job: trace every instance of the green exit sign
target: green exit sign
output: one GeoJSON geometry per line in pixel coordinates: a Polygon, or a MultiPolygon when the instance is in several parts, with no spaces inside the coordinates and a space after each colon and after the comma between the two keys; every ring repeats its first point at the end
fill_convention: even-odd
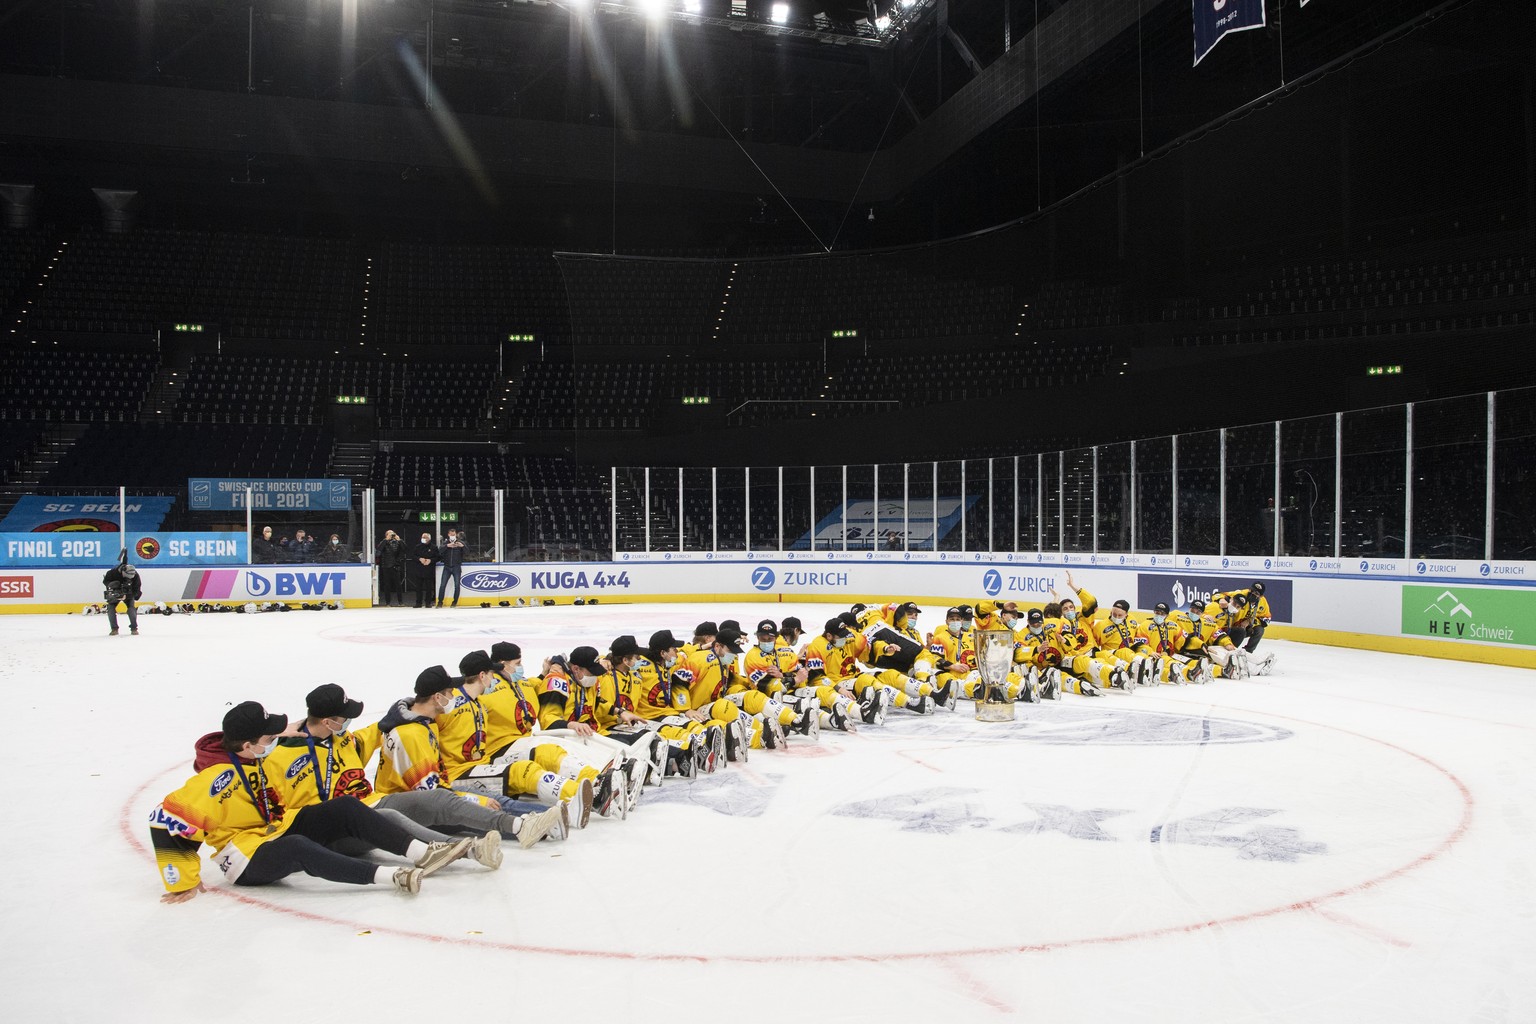
{"type": "Polygon", "coordinates": [[[844,329],[840,330],[834,330],[831,335],[833,339],[855,338],[858,337],[858,330],[854,329],[844,329]]]}
{"type": "Polygon", "coordinates": [[[1401,364],[1393,365],[1374,366],[1368,367],[1367,374],[1371,376],[1400,375],[1403,372],[1401,364]]]}
{"type": "Polygon", "coordinates": [[[683,405],[710,405],[712,400],[710,396],[683,396],[681,400],[683,405]]]}
{"type": "MultiPolygon", "coordinates": [[[[435,512],[422,512],[418,513],[418,522],[427,523],[437,522],[438,518],[435,512]]],[[[456,512],[443,512],[441,522],[448,523],[455,523],[459,521],[460,517],[460,513],[456,512]]]]}
{"type": "Polygon", "coordinates": [[[199,323],[176,323],[174,326],[174,332],[185,332],[200,333],[204,331],[204,325],[199,323]]]}
{"type": "Polygon", "coordinates": [[[364,405],[368,404],[368,397],[361,395],[339,395],[335,397],[335,404],[344,405],[364,405]]]}
{"type": "Polygon", "coordinates": [[[534,343],[536,339],[534,334],[529,333],[527,334],[509,334],[507,337],[508,342],[519,343],[534,343]]]}

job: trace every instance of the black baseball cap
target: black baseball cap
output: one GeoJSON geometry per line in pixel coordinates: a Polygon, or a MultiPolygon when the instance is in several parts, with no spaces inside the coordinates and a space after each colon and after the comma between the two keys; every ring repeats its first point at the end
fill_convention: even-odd
{"type": "Polygon", "coordinates": [[[261,737],[281,734],[288,727],[287,715],[268,714],[259,702],[247,701],[234,706],[223,716],[222,729],[225,740],[239,742],[254,740],[261,737]]]}
{"type": "Polygon", "coordinates": [[[652,634],[648,641],[648,649],[655,654],[665,650],[681,647],[681,642],[674,636],[670,630],[662,630],[652,634]]]}
{"type": "Polygon", "coordinates": [[[599,675],[604,674],[607,670],[598,659],[598,651],[592,646],[580,646],[571,651],[568,657],[568,661],[571,666],[580,667],[591,673],[599,675]]]}
{"type": "Polygon", "coordinates": [[[757,624],[756,632],[760,637],[764,632],[776,637],[778,634],[778,626],[772,619],[764,619],[757,624]]]}
{"type": "Polygon", "coordinates": [[[1263,581],[1255,581],[1250,588],[1254,594],[1263,595],[1265,592],[1265,587],[1263,581]]]}
{"type": "Polygon", "coordinates": [[[633,635],[621,635],[613,640],[610,646],[610,654],[616,658],[641,653],[641,649],[633,635]]]}
{"type": "Polygon", "coordinates": [[[858,625],[857,615],[853,611],[845,612],[839,614],[838,619],[846,625],[850,631],[857,629],[858,625]]]}
{"type": "Polygon", "coordinates": [[[1170,610],[1168,605],[1164,602],[1158,602],[1154,607],[1154,613],[1166,615],[1170,610]]]}
{"type": "Polygon", "coordinates": [[[737,630],[722,626],[715,638],[715,642],[726,648],[729,652],[737,654],[742,652],[741,640],[743,635],[737,630]]]}
{"type": "Polygon", "coordinates": [[[496,662],[504,662],[521,660],[522,654],[520,646],[511,642],[501,641],[492,645],[490,652],[491,659],[496,662]]]}
{"type": "Polygon", "coordinates": [[[835,617],[826,621],[824,628],[824,633],[836,637],[850,635],[852,631],[848,624],[839,617],[835,617]]]}
{"type": "Polygon", "coordinates": [[[1031,625],[1044,623],[1044,616],[1041,609],[1030,609],[1027,614],[1027,622],[1031,625]]]}
{"type": "Polygon", "coordinates": [[[718,625],[712,621],[705,621],[698,624],[694,630],[694,636],[713,636],[717,634],[719,630],[718,625]]]}
{"type": "Polygon", "coordinates": [[[788,633],[791,629],[802,633],[805,629],[800,619],[794,616],[790,616],[783,619],[780,625],[780,633],[788,633]]]}
{"type": "Polygon", "coordinates": [[[469,677],[493,670],[495,666],[490,656],[484,650],[475,650],[462,657],[458,665],[459,671],[463,677],[469,677]]]}
{"type": "Polygon", "coordinates": [[[946,621],[951,618],[960,618],[962,619],[966,617],[961,607],[949,607],[946,611],[945,615],[946,621]]]}
{"type": "Polygon", "coordinates": [[[363,702],[347,698],[342,686],[332,683],[318,686],[306,696],[307,714],[312,718],[338,718],[351,719],[357,717],[364,708],[363,702]]]}
{"type": "Polygon", "coordinates": [[[740,622],[736,620],[722,620],[719,625],[721,631],[733,630],[740,635],[744,635],[740,622]]]}
{"type": "Polygon", "coordinates": [[[442,665],[435,665],[421,671],[415,681],[414,688],[415,696],[420,699],[448,690],[460,684],[463,680],[450,676],[442,665]]]}
{"type": "Polygon", "coordinates": [[[1118,599],[1113,602],[1112,607],[1123,611],[1129,612],[1130,606],[1127,600],[1123,599],[1118,599]]]}

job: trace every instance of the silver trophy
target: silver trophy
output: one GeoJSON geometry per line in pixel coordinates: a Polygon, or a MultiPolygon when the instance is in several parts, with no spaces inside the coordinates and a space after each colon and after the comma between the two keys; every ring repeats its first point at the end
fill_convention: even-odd
{"type": "Polygon", "coordinates": [[[973,634],[977,655],[977,671],[980,677],[980,685],[975,697],[976,717],[978,721],[992,722],[1011,721],[1015,718],[1014,703],[1009,699],[1007,677],[1013,665],[1015,637],[1010,630],[978,630],[973,634]]]}

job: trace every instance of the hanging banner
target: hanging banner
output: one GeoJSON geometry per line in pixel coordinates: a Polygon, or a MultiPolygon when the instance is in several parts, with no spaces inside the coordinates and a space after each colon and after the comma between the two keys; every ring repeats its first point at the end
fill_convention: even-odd
{"type": "Polygon", "coordinates": [[[247,489],[251,494],[251,505],[254,510],[321,511],[346,511],[352,507],[352,485],[350,479],[188,478],[188,507],[192,510],[230,511],[244,509],[247,489]]]}
{"type": "Polygon", "coordinates": [[[1227,34],[1264,27],[1266,23],[1265,0],[1193,0],[1194,46],[1194,65],[1198,64],[1227,34]]]}
{"type": "MultiPolygon", "coordinates": [[[[961,500],[954,498],[940,498],[936,504],[928,498],[908,501],[856,499],[846,502],[846,515],[843,507],[836,508],[816,525],[814,550],[843,550],[845,526],[848,550],[873,550],[873,538],[879,533],[881,550],[927,550],[933,546],[937,514],[937,537],[942,538],[960,522],[961,500]]],[[[811,548],[809,535],[802,535],[799,544],[811,548]]],[[[973,503],[978,499],[972,496],[966,504],[973,503]]]]}
{"type": "MultiPolygon", "coordinates": [[[[50,496],[28,495],[20,498],[0,524],[0,533],[44,532],[117,532],[119,528],[120,505],[116,495],[92,496],[50,496]]],[[[146,532],[158,530],[172,506],[174,499],[166,496],[130,496],[126,508],[127,527],[130,532],[146,532]]]]}

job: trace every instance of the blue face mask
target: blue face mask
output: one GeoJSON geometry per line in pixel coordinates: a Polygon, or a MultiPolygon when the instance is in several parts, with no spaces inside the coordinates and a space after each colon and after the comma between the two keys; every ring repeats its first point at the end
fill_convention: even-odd
{"type": "Polygon", "coordinates": [[[1160,614],[1153,614],[1153,622],[1160,625],[1166,621],[1166,615],[1160,614]]]}
{"type": "Polygon", "coordinates": [[[510,670],[509,679],[514,682],[520,681],[525,679],[525,673],[522,665],[519,664],[510,670]]]}
{"type": "Polygon", "coordinates": [[[770,641],[760,641],[758,644],[758,648],[762,653],[767,654],[773,653],[775,646],[774,642],[770,641]]]}
{"type": "Polygon", "coordinates": [[[1063,617],[1070,621],[1077,619],[1077,611],[1075,607],[1071,608],[1063,608],[1063,617]]]}
{"type": "Polygon", "coordinates": [[[964,626],[963,622],[957,621],[952,621],[947,624],[948,628],[953,635],[961,635],[964,631],[964,626]]]}

